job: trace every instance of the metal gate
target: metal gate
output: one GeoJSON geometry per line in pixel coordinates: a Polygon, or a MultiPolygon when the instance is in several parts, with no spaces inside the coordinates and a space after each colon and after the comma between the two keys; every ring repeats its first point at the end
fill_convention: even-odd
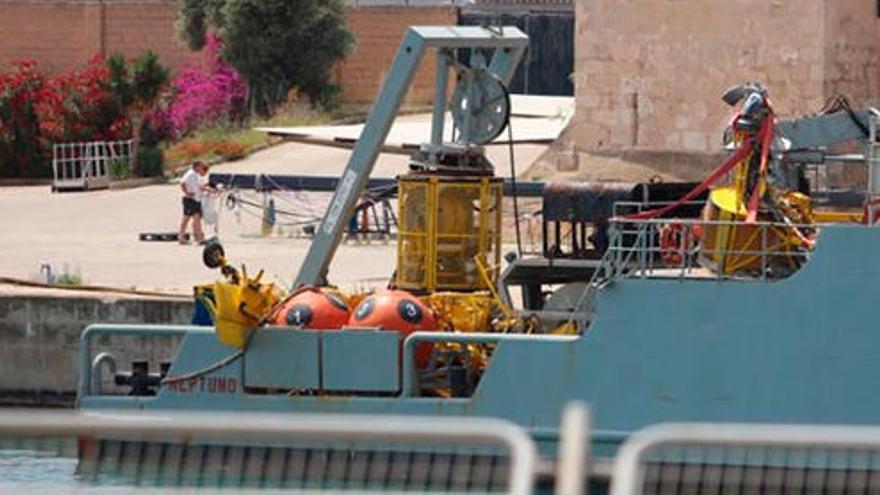
{"type": "Polygon", "coordinates": [[[112,169],[116,165],[130,173],[133,156],[133,141],[106,141],[63,143],[53,144],[53,176],[52,191],[69,190],[84,190],[106,188],[110,185],[112,169]]]}
{"type": "Polygon", "coordinates": [[[459,25],[516,25],[529,36],[530,42],[528,49],[510,84],[510,93],[525,94],[567,96],[574,96],[574,85],[571,77],[574,71],[574,33],[575,23],[574,14],[569,11],[534,11],[518,13],[465,11],[460,14],[459,25]]]}

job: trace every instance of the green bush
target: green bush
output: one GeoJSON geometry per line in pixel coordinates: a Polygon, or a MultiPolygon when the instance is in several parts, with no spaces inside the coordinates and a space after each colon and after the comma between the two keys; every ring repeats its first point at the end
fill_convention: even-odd
{"type": "Polygon", "coordinates": [[[116,158],[109,162],[109,173],[114,180],[125,180],[131,178],[132,174],[131,167],[128,159],[116,158]]]}
{"type": "Polygon", "coordinates": [[[76,274],[71,274],[65,273],[56,277],[54,281],[54,285],[74,286],[78,286],[83,285],[83,280],[81,276],[76,274]]]}
{"type": "Polygon", "coordinates": [[[137,153],[137,161],[138,175],[142,177],[151,177],[162,176],[164,169],[164,163],[163,154],[160,148],[155,146],[140,146],[137,153]]]}

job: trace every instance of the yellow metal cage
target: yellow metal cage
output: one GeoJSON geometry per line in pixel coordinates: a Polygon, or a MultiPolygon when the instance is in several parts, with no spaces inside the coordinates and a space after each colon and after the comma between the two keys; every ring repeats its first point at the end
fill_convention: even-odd
{"type": "Polygon", "coordinates": [[[415,292],[428,293],[440,290],[470,291],[487,289],[486,283],[480,275],[476,261],[477,256],[486,261],[492,283],[496,283],[500,264],[501,234],[501,214],[503,194],[501,179],[492,177],[460,177],[411,175],[401,177],[398,183],[399,191],[398,259],[396,281],[398,287],[415,292]]]}

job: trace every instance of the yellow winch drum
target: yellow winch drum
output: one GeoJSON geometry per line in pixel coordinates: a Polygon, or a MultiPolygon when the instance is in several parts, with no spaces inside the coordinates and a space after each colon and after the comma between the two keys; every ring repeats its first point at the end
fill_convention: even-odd
{"type": "Polygon", "coordinates": [[[399,178],[399,204],[398,257],[396,283],[400,288],[415,292],[427,293],[439,290],[470,291],[487,288],[478,271],[475,258],[480,255],[488,264],[491,282],[496,283],[500,264],[501,220],[503,192],[501,179],[493,177],[477,177],[408,175],[399,178]]]}
{"type": "Polygon", "coordinates": [[[706,222],[702,227],[701,262],[719,273],[729,274],[760,271],[769,262],[783,262],[795,267],[798,262],[797,248],[802,242],[789,230],[775,226],[769,227],[764,223],[749,224],[745,222],[746,210],[742,200],[733,187],[727,186],[712,189],[704,211],[703,218],[706,222]]]}

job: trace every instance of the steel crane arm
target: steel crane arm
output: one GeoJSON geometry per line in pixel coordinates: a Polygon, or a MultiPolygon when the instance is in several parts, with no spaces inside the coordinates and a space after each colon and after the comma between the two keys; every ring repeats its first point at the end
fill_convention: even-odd
{"type": "Polygon", "coordinates": [[[869,123],[872,115],[879,116],[877,109],[869,108],[851,112],[843,111],[826,115],[812,116],[780,121],[777,125],[777,133],[789,141],[790,150],[795,151],[816,149],[850,141],[857,141],[866,142],[869,137],[869,123]]]}
{"type": "MultiPolygon", "coordinates": [[[[383,143],[427,48],[454,49],[476,48],[481,49],[496,49],[488,68],[505,82],[509,82],[528,43],[528,37],[515,27],[488,28],[469,26],[412,26],[406,33],[376,101],[370,111],[364,128],[355,146],[328,208],[318,229],[294,283],[294,287],[326,284],[328,269],[339,243],[348,219],[353,213],[357,201],[369,178],[383,143]]],[[[445,91],[438,91],[438,98],[443,98],[445,106],[445,91]]],[[[435,114],[433,126],[439,125],[435,114]]],[[[435,109],[442,108],[435,104],[435,109]]]]}

